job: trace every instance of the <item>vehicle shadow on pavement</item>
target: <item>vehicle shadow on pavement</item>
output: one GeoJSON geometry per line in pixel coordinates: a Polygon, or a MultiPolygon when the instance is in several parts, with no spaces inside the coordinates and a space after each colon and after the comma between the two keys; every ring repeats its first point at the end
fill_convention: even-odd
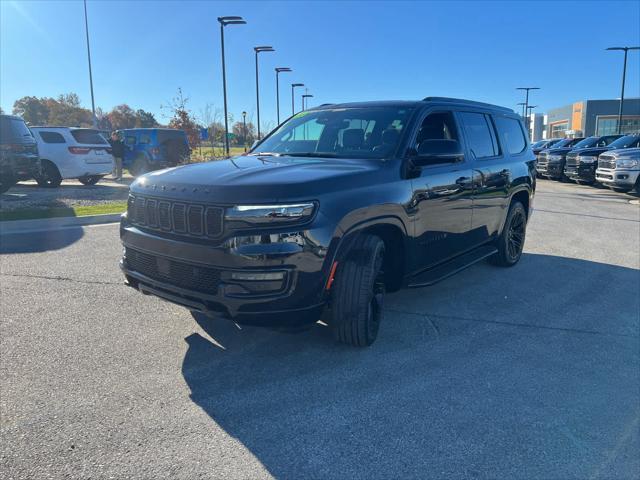
{"type": "Polygon", "coordinates": [[[81,226],[61,229],[32,232],[19,233],[19,232],[4,234],[2,232],[2,226],[0,222],[0,254],[18,254],[44,252],[49,251],[63,249],[80,240],[84,235],[84,230],[81,226]]]}
{"type": "Polygon", "coordinates": [[[638,323],[640,276],[636,269],[547,255],[526,254],[519,265],[508,270],[480,264],[433,287],[389,295],[378,341],[370,348],[356,349],[333,343],[329,329],[319,324],[305,333],[295,335],[248,327],[239,328],[231,322],[193,314],[204,332],[189,335],[182,371],[193,401],[231,436],[237,438],[274,478],[514,478],[585,478],[605,473],[616,478],[631,478],[640,467],[640,461],[634,453],[640,446],[637,430],[639,382],[638,323]]]}

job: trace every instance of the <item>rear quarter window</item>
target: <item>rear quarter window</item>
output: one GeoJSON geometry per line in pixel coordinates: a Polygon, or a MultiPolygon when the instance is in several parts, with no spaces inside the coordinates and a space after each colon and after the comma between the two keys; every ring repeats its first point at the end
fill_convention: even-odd
{"type": "Polygon", "coordinates": [[[106,140],[102,136],[99,131],[90,129],[75,129],[71,130],[71,134],[78,144],[107,144],[106,140]]]}
{"type": "Polygon", "coordinates": [[[38,134],[44,143],[48,143],[52,144],[59,143],[66,143],[65,139],[61,134],[56,132],[38,131],[38,134]]]}
{"type": "Polygon", "coordinates": [[[22,142],[26,140],[29,141],[33,141],[34,139],[29,129],[23,120],[9,117],[0,117],[0,140],[2,143],[15,142],[15,141],[22,142]]]}
{"type": "Polygon", "coordinates": [[[183,142],[187,142],[185,132],[181,130],[159,130],[157,133],[158,144],[162,144],[170,140],[179,140],[183,142]]]}
{"type": "Polygon", "coordinates": [[[518,154],[526,150],[527,143],[525,135],[520,123],[517,119],[505,117],[494,117],[497,129],[504,148],[509,154],[518,154]]]}

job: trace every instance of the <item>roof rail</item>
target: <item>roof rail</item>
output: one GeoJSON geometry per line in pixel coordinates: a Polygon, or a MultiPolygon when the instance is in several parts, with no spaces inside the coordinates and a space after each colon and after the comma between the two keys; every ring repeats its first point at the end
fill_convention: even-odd
{"type": "Polygon", "coordinates": [[[454,103],[467,105],[479,107],[482,107],[500,110],[507,112],[513,113],[512,109],[491,104],[487,103],[479,102],[470,100],[446,97],[424,97],[423,101],[431,102],[454,103]]]}

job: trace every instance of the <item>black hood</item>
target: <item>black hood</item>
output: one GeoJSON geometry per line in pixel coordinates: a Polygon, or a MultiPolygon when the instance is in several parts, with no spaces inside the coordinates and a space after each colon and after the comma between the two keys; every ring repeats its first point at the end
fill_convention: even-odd
{"type": "Polygon", "coordinates": [[[379,182],[378,176],[384,177],[384,171],[393,166],[388,162],[377,160],[310,158],[305,157],[240,156],[226,160],[187,165],[149,173],[136,180],[131,186],[131,191],[135,193],[194,202],[233,204],[244,202],[264,203],[295,199],[302,200],[312,200],[321,194],[379,182]]]}
{"type": "Polygon", "coordinates": [[[573,150],[573,147],[563,147],[561,148],[555,148],[544,150],[543,152],[549,155],[559,155],[557,154],[566,155],[569,151],[573,150]]]}
{"type": "Polygon", "coordinates": [[[592,147],[588,148],[575,149],[570,153],[574,153],[579,156],[596,156],[610,149],[607,147],[592,147]]]}

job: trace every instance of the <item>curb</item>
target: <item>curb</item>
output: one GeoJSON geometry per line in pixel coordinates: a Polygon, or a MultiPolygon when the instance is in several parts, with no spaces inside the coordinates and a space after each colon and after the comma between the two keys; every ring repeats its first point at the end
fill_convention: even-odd
{"type": "Polygon", "coordinates": [[[60,217],[39,219],[27,220],[17,220],[0,222],[0,235],[20,233],[28,233],[42,231],[55,230],[73,227],[120,222],[121,212],[114,214],[108,214],[92,215],[77,217],[60,217]]]}

